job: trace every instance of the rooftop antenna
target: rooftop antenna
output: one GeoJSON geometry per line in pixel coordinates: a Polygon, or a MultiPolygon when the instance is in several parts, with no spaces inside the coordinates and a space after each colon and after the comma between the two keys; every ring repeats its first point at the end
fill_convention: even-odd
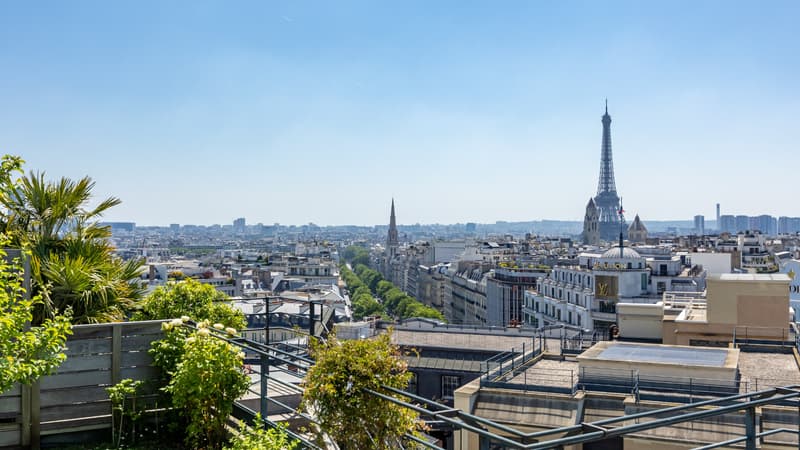
{"type": "Polygon", "coordinates": [[[623,258],[623,247],[624,249],[623,235],[625,222],[624,217],[624,209],[622,205],[622,200],[620,197],[620,206],[618,212],[619,217],[620,221],[619,246],[620,252],[620,258],[623,258]]]}

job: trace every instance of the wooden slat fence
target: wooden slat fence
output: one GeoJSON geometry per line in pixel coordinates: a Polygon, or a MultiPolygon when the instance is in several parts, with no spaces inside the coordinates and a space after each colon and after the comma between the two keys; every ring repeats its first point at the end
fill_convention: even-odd
{"type": "Polygon", "coordinates": [[[72,326],[73,333],[67,341],[66,360],[53,374],[43,377],[32,386],[17,386],[0,395],[0,448],[26,446],[37,448],[43,436],[104,429],[111,429],[111,405],[106,388],[126,378],[143,381],[145,390],[153,393],[157,390],[160,377],[158,369],[152,365],[152,359],[148,353],[151,342],[162,338],[161,320],[104,324],[82,325],[72,326]]]}

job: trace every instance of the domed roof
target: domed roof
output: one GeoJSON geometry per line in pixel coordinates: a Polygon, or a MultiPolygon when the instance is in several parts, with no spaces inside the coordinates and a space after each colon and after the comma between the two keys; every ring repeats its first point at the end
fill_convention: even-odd
{"type": "Polygon", "coordinates": [[[641,258],[641,255],[636,251],[629,247],[622,247],[622,254],[620,255],[620,247],[613,247],[605,252],[602,256],[602,258],[607,258],[620,259],[618,258],[630,259],[641,258]]]}

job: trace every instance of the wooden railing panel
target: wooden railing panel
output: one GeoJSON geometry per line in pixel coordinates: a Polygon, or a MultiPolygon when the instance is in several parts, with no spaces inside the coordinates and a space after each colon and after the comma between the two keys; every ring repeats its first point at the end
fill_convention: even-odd
{"type": "Polygon", "coordinates": [[[150,345],[154,340],[158,340],[161,336],[153,335],[137,335],[133,336],[122,336],[121,349],[123,352],[128,351],[145,351],[150,349],[150,345]]]}
{"type": "Polygon", "coordinates": [[[163,321],[144,321],[140,322],[132,322],[124,323],[122,337],[128,336],[141,335],[150,335],[154,334],[161,338],[162,334],[161,328],[163,321]]]}
{"type": "MultiPolygon", "coordinates": [[[[41,408],[41,421],[44,423],[51,421],[75,419],[81,419],[85,418],[111,414],[111,402],[107,400],[102,402],[95,402],[80,404],[61,405],[41,408]]],[[[109,417],[109,427],[111,426],[109,417]]]]}
{"type": "Polygon", "coordinates": [[[75,372],[50,375],[41,379],[40,386],[42,391],[53,389],[74,388],[78,387],[102,385],[110,385],[112,382],[110,369],[105,371],[98,370],[82,372],[75,372]]]}
{"type": "Polygon", "coordinates": [[[76,325],[72,327],[72,334],[68,340],[96,339],[103,338],[111,338],[111,324],[92,324],[90,325],[76,325]]]}
{"type": "Polygon", "coordinates": [[[21,413],[21,399],[19,395],[14,396],[10,395],[4,395],[0,397],[0,418],[4,418],[13,417],[21,413]]]}
{"type": "Polygon", "coordinates": [[[35,394],[23,396],[19,385],[0,395],[0,417],[14,419],[18,423],[0,423],[0,447],[18,447],[39,441],[39,433],[50,435],[73,431],[111,427],[111,404],[106,390],[113,382],[126,378],[143,381],[142,391],[147,394],[157,393],[160,370],[152,365],[152,358],[148,353],[152,341],[162,339],[161,321],[137,322],[72,326],[73,333],[67,340],[66,360],[55,373],[41,378],[34,388],[35,394]],[[23,423],[25,417],[30,417],[33,422],[28,429],[23,423]]]}
{"type": "Polygon", "coordinates": [[[153,363],[153,359],[151,355],[146,351],[140,351],[138,352],[123,352],[121,356],[121,367],[151,366],[153,363]]]}
{"type": "Polygon", "coordinates": [[[109,398],[106,388],[108,386],[83,386],[65,389],[42,391],[40,394],[40,404],[42,408],[56,406],[68,405],[80,402],[88,402],[107,401],[109,398]]]}
{"type": "Polygon", "coordinates": [[[121,379],[129,378],[135,380],[147,380],[158,379],[160,375],[160,371],[158,368],[150,366],[143,366],[139,367],[131,367],[125,368],[124,366],[121,370],[121,379]]]}
{"type": "Polygon", "coordinates": [[[21,445],[21,428],[19,424],[0,424],[0,447],[15,447],[21,445]]]}
{"type": "Polygon", "coordinates": [[[70,356],[78,356],[92,354],[102,354],[111,353],[112,349],[112,341],[110,337],[103,339],[69,339],[67,342],[67,346],[65,353],[69,359],[70,356]]]}
{"type": "Polygon", "coordinates": [[[75,355],[67,358],[57,369],[55,373],[59,374],[93,370],[108,370],[111,363],[111,354],[92,354],[88,355],[75,355]]]}

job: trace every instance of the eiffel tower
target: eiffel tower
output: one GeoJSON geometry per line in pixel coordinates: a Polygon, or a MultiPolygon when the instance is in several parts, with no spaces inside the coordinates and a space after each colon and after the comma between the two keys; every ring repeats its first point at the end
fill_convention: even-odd
{"type": "Polygon", "coordinates": [[[599,218],[599,238],[606,241],[614,241],[621,232],[627,236],[627,230],[622,213],[621,202],[616,190],[613,165],[610,127],[611,123],[611,118],[608,112],[606,99],[605,113],[602,117],[603,131],[601,153],[601,163],[597,194],[595,198],[595,202],[599,218]]]}

